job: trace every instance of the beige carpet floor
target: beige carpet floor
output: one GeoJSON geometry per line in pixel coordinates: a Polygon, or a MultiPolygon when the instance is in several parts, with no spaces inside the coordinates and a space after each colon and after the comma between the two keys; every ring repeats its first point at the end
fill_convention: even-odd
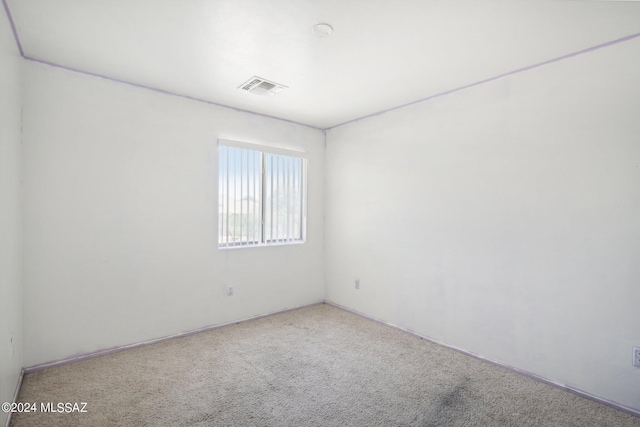
{"type": "Polygon", "coordinates": [[[25,375],[18,402],[87,402],[86,413],[26,413],[13,415],[11,426],[400,426],[640,426],[640,419],[481,361],[329,305],[317,305],[161,343],[25,375]]]}

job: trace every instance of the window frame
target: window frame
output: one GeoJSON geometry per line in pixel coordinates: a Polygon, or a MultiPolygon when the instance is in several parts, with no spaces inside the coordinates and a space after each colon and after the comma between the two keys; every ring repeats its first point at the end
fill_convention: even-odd
{"type": "MultiPolygon", "coordinates": [[[[217,247],[221,250],[256,247],[304,244],[307,240],[307,221],[308,189],[307,179],[308,175],[308,161],[307,152],[298,148],[287,147],[255,143],[219,138],[216,151],[218,207],[216,224],[217,230],[217,247]],[[221,242],[221,219],[222,213],[219,206],[223,205],[221,187],[222,179],[220,163],[221,159],[221,147],[239,148],[253,151],[259,153],[260,174],[259,185],[260,198],[258,211],[260,211],[258,241],[221,242]],[[265,178],[267,173],[266,160],[267,155],[284,156],[301,160],[300,187],[301,196],[300,223],[300,237],[278,239],[268,238],[266,225],[267,217],[267,183],[265,178]]],[[[227,199],[227,216],[229,211],[227,199]]],[[[229,171],[227,169],[227,181],[229,171]]]]}

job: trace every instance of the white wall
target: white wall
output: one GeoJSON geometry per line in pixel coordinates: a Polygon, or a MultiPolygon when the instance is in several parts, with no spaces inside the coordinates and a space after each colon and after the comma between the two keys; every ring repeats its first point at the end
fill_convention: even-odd
{"type": "MultiPolygon", "coordinates": [[[[22,223],[21,219],[22,199],[21,183],[22,167],[21,126],[22,84],[21,70],[22,61],[7,18],[4,12],[0,12],[0,402],[12,401],[23,363],[22,300],[22,223]]],[[[0,411],[0,425],[4,425],[8,414],[0,411]]]]}
{"type": "Polygon", "coordinates": [[[25,68],[24,125],[25,165],[25,321],[25,367],[111,347],[124,345],[323,300],[324,294],[323,247],[323,204],[324,134],[320,131],[294,124],[175,97],[27,61],[25,68]],[[217,138],[283,144],[307,149],[309,158],[308,243],[301,245],[217,250],[217,138]],[[228,285],[235,286],[235,297],[226,297],[223,289],[228,285]]]}
{"type": "Polygon", "coordinates": [[[640,84],[640,40],[634,40],[327,131],[326,161],[326,275],[328,300],[480,355],[630,407],[640,411],[640,369],[631,366],[632,346],[640,346],[640,84]],[[353,280],[361,278],[361,290],[354,290],[353,280]]]}

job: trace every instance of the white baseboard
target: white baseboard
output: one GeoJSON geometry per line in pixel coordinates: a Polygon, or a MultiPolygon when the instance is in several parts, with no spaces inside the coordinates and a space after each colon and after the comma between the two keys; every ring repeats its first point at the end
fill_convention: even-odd
{"type": "MultiPolygon", "coordinates": [[[[64,365],[118,352],[141,347],[216,329],[222,327],[279,314],[294,310],[317,305],[323,303],[399,330],[448,348],[483,361],[509,370],[532,379],[610,407],[636,417],[640,417],[640,410],[634,409],[586,392],[551,380],[513,366],[498,362],[418,333],[387,322],[338,304],[327,300],[313,303],[254,316],[230,322],[209,326],[133,344],[100,350],[68,358],[27,367],[22,370],[15,392],[13,401],[16,402],[24,374],[64,365]]],[[[5,425],[8,427],[11,419],[11,412],[5,425]]]]}
{"type": "Polygon", "coordinates": [[[384,321],[341,305],[327,300],[323,303],[343,310],[374,321],[429,341],[483,361],[509,370],[516,373],[565,391],[610,407],[636,417],[640,417],[640,410],[625,406],[620,404],[575,388],[562,384],[540,376],[534,373],[512,366],[486,358],[482,356],[451,345],[418,333],[384,321]]]}
{"type": "Polygon", "coordinates": [[[290,311],[325,303],[323,299],[317,302],[267,313],[220,324],[212,325],[146,341],[127,345],[104,349],[78,355],[68,358],[38,364],[24,368],[23,371],[26,374],[73,363],[97,357],[132,349],[163,342],[169,340],[208,331],[226,326],[275,315],[290,311]]]}

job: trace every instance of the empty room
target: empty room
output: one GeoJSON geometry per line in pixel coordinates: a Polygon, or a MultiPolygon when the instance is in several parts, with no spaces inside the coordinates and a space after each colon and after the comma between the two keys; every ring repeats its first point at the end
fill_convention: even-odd
{"type": "Polygon", "coordinates": [[[2,0],[0,19],[0,426],[640,426],[640,1],[522,0],[2,0]]]}

